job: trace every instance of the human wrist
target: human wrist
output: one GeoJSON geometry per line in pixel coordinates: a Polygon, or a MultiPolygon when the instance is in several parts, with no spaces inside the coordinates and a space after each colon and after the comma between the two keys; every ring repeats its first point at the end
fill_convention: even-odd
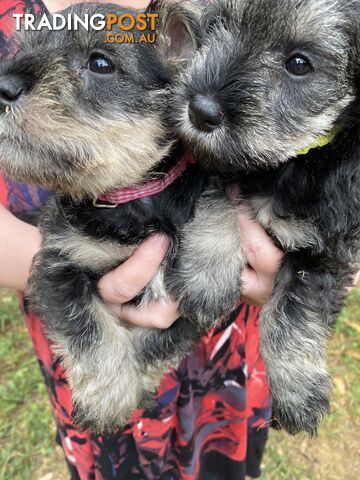
{"type": "Polygon", "coordinates": [[[0,287],[14,288],[22,291],[26,289],[28,279],[34,255],[39,251],[41,243],[41,236],[38,229],[19,220],[4,208],[0,206],[0,222],[1,226],[0,239],[0,287]]]}

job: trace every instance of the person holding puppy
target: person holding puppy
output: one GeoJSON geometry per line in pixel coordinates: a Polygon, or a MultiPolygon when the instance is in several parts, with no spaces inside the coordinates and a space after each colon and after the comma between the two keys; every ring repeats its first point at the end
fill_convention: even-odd
{"type": "MultiPolygon", "coordinates": [[[[243,303],[233,311],[222,327],[209,333],[176,371],[169,373],[164,379],[158,392],[156,408],[135,412],[126,428],[107,437],[101,437],[78,431],[71,421],[71,394],[61,366],[42,330],[41,323],[24,302],[23,307],[27,324],[48,386],[60,440],[73,478],[177,479],[244,478],[245,474],[257,476],[262,452],[266,438],[266,428],[261,428],[270,418],[270,401],[263,365],[259,355],[257,326],[258,310],[243,303]]],[[[155,302],[145,308],[135,309],[126,305],[152,280],[165,255],[169,244],[167,237],[155,235],[147,239],[130,259],[100,280],[99,289],[104,299],[122,320],[145,327],[168,328],[178,317],[176,300],[166,304],[155,302]]],[[[8,208],[0,207],[0,219],[2,226],[0,237],[0,285],[25,291],[32,258],[39,248],[41,239],[37,229],[16,219],[12,214],[39,206],[46,200],[47,193],[40,189],[19,184],[3,177],[0,184],[1,198],[8,208]]],[[[242,231],[249,266],[244,273],[244,293],[249,303],[262,304],[270,294],[272,283],[281,255],[260,227],[252,223],[248,214],[239,212],[239,227],[242,231]]],[[[10,35],[11,14],[19,11],[19,1],[5,0],[0,7],[0,50],[3,56],[10,53],[7,40],[10,35]]],[[[29,0],[21,3],[22,9],[36,13],[45,8],[51,11],[60,10],[69,5],[69,1],[43,1],[29,0]]],[[[145,8],[147,1],[127,1],[117,2],[145,8]]]]}

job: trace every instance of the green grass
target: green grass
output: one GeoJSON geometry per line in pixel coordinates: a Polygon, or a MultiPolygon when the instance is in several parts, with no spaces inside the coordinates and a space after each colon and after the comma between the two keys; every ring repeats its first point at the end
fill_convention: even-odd
{"type": "MultiPolygon", "coordinates": [[[[360,478],[360,374],[360,288],[354,290],[350,296],[347,307],[338,323],[335,336],[330,345],[329,362],[335,385],[332,403],[333,411],[331,416],[325,420],[320,430],[318,438],[311,439],[304,435],[293,438],[282,432],[271,431],[270,438],[263,464],[263,480],[354,480],[360,478]]],[[[33,354],[28,334],[18,310],[17,297],[7,290],[0,290],[0,480],[64,480],[68,478],[61,451],[56,447],[54,442],[55,430],[46,392],[37,363],[33,354]]]]}
{"type": "Polygon", "coordinates": [[[50,465],[55,459],[58,464],[59,453],[55,449],[54,440],[55,430],[46,392],[37,362],[33,354],[31,343],[25,326],[19,312],[17,296],[3,289],[0,293],[0,357],[1,361],[0,382],[0,480],[27,480],[40,479],[46,473],[51,470],[50,465]]]}
{"type": "Polygon", "coordinates": [[[282,432],[271,432],[264,461],[263,476],[264,480],[337,480],[341,479],[354,480],[360,478],[360,374],[360,288],[355,288],[349,297],[346,308],[338,321],[335,334],[329,346],[329,363],[334,382],[334,389],[332,397],[332,413],[323,423],[319,431],[318,437],[312,439],[304,435],[300,435],[294,438],[289,436],[282,432]]]}

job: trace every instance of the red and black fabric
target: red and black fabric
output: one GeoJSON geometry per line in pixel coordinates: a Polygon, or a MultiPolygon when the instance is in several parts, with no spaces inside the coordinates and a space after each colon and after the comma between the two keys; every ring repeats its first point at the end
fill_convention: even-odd
{"type": "Polygon", "coordinates": [[[53,355],[47,338],[44,334],[39,319],[25,308],[25,317],[48,389],[50,399],[62,445],[75,478],[105,480],[115,479],[134,480],[242,480],[246,474],[258,477],[261,458],[267,435],[266,425],[270,417],[270,404],[264,369],[259,353],[258,332],[258,310],[243,304],[230,317],[221,330],[211,332],[182,363],[178,370],[170,372],[164,379],[157,395],[156,407],[150,410],[139,410],[135,412],[126,428],[104,438],[77,431],[71,420],[71,396],[59,358],[53,355]]]}
{"type": "Polygon", "coordinates": [[[10,54],[11,49],[9,40],[12,36],[14,25],[13,18],[13,14],[21,14],[23,13],[36,14],[45,9],[41,1],[33,0],[1,0],[0,3],[0,60],[10,54]]]}
{"type": "MultiPolygon", "coordinates": [[[[182,363],[180,367],[166,375],[157,394],[156,405],[152,410],[136,410],[125,428],[105,437],[92,435],[88,432],[79,432],[71,421],[72,402],[71,395],[60,360],[52,351],[39,319],[22,299],[23,313],[47,387],[58,433],[57,437],[64,450],[72,479],[95,480],[244,480],[246,475],[258,477],[261,459],[267,436],[267,425],[271,415],[271,402],[263,364],[259,351],[258,321],[259,309],[242,304],[230,316],[220,329],[211,331],[182,363]]],[[[7,201],[9,208],[16,211],[32,208],[45,200],[47,192],[6,179],[0,182],[0,198],[7,201]]],[[[0,51],[4,56],[8,53],[6,40],[10,37],[10,22],[12,13],[35,12],[43,8],[40,2],[32,1],[0,0],[0,22],[1,32],[0,51]]]]}

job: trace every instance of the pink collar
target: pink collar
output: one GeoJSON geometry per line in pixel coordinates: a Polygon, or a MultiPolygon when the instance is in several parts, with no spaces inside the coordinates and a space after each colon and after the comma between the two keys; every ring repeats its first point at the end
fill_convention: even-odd
{"type": "Polygon", "coordinates": [[[128,187],[124,187],[116,189],[101,195],[93,202],[94,206],[98,208],[114,208],[119,205],[127,203],[135,200],[154,195],[163,191],[178,178],[179,178],[186,169],[189,164],[196,163],[190,154],[184,154],[173,167],[160,178],[147,183],[135,185],[128,187]],[[102,204],[98,202],[107,202],[107,204],[102,204]]]}

